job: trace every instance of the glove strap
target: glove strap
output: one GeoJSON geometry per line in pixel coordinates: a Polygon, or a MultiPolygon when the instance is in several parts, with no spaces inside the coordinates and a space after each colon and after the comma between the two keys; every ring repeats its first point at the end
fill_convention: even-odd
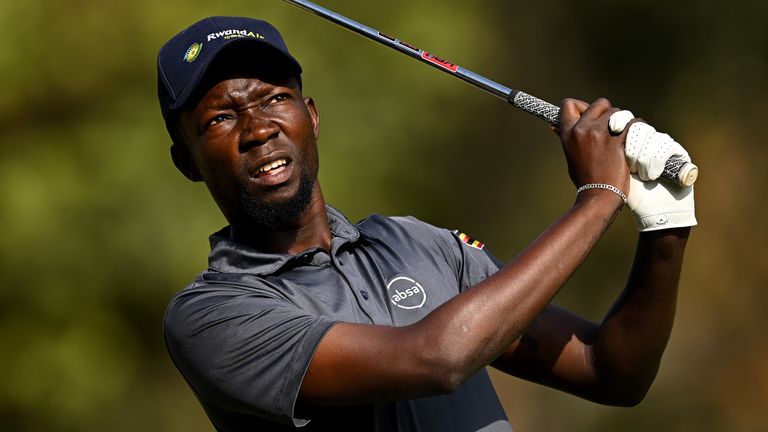
{"type": "Polygon", "coordinates": [[[614,186],[609,184],[599,183],[588,183],[590,184],[585,184],[578,188],[576,192],[577,195],[585,190],[592,189],[603,189],[608,190],[615,193],[620,196],[625,204],[627,203],[627,197],[624,192],[623,192],[618,188],[614,186]]]}

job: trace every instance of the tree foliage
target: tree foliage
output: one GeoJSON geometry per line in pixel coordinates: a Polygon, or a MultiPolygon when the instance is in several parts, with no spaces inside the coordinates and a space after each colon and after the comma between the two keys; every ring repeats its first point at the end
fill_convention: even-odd
{"type": "MultiPolygon", "coordinates": [[[[571,203],[573,193],[557,141],[544,124],[475,89],[279,1],[181,2],[118,2],[34,0],[0,3],[0,196],[0,270],[4,276],[0,289],[0,409],[5,431],[167,430],[210,431],[212,427],[166,354],[161,335],[162,314],[170,296],[206,266],[207,236],[225,223],[202,186],[185,181],[170,163],[168,140],[156,102],[155,56],[161,44],[183,27],[206,15],[249,15],[276,23],[304,68],[305,93],[314,96],[321,113],[321,177],[327,200],[356,220],[372,212],[413,215],[441,226],[460,228],[483,240],[500,258],[510,259],[571,203]]],[[[603,95],[679,139],[703,170],[697,189],[698,226],[693,232],[683,276],[677,323],[656,383],[645,402],[632,410],[601,407],[508,377],[494,376],[513,425],[522,430],[574,430],[754,431],[768,429],[768,344],[765,339],[768,274],[762,253],[766,239],[766,149],[762,130],[768,71],[768,3],[757,0],[726,3],[709,1],[579,2],[435,1],[353,2],[318,0],[320,4],[429,50],[499,82],[556,102],[567,96],[591,100],[603,95]]],[[[620,288],[631,258],[635,234],[628,214],[623,215],[557,301],[598,321],[620,288]]]]}

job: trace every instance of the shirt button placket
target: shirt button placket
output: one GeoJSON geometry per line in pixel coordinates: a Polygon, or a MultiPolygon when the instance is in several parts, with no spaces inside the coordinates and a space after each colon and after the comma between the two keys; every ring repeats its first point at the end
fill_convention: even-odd
{"type": "Polygon", "coordinates": [[[357,282],[356,278],[351,270],[343,271],[344,264],[343,260],[337,257],[332,259],[334,264],[333,266],[346,283],[346,284],[357,300],[362,312],[369,318],[371,324],[375,324],[374,314],[366,307],[364,305],[360,299],[361,295],[364,300],[368,300],[368,297],[360,292],[360,296],[357,295],[355,285],[352,281],[357,282]]]}
{"type": "MultiPolygon", "coordinates": [[[[364,300],[369,300],[370,297],[368,292],[365,290],[359,290],[360,295],[361,295],[364,300]]],[[[344,261],[340,259],[337,259],[338,266],[340,267],[344,267],[344,261]]]]}

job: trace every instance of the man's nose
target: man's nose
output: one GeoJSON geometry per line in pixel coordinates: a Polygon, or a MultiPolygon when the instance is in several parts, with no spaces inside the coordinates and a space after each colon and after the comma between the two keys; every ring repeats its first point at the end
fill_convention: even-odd
{"type": "Polygon", "coordinates": [[[262,145],[279,135],[280,131],[279,125],[271,119],[262,115],[249,115],[246,120],[246,124],[241,132],[240,141],[240,147],[241,151],[246,151],[252,147],[262,145]]]}

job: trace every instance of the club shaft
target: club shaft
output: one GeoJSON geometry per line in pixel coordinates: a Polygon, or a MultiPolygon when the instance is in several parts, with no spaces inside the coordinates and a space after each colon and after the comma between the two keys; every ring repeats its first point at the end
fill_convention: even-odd
{"type": "Polygon", "coordinates": [[[379,31],[308,1],[302,0],[284,0],[290,3],[337,24],[354,32],[387,46],[445,72],[455,76],[501,99],[508,100],[511,93],[516,91],[464,68],[433,55],[406,42],[387,35],[379,31]]]}
{"type": "MultiPolygon", "coordinates": [[[[495,96],[505,100],[517,108],[553,124],[559,124],[559,107],[524,92],[507,87],[485,77],[403,41],[367,26],[306,0],[285,0],[285,1],[381,44],[385,45],[464,81],[495,96]]],[[[697,175],[698,170],[694,165],[679,158],[673,157],[667,161],[662,177],[683,186],[690,186],[695,179],[683,174],[691,172],[692,167],[697,175]]]]}

